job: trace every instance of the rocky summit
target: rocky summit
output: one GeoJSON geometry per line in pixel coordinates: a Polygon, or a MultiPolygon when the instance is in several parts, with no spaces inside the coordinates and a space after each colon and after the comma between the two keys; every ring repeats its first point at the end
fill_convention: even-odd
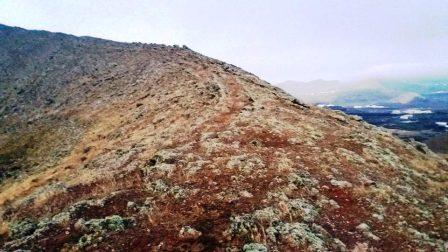
{"type": "Polygon", "coordinates": [[[24,250],[41,251],[350,251],[447,251],[448,244],[448,162],[417,142],[407,143],[357,117],[305,104],[252,74],[232,65],[204,56],[185,47],[135,43],[121,43],[88,37],[77,37],[65,34],[26,30],[1,25],[0,30],[0,245],[4,251],[24,250]]]}

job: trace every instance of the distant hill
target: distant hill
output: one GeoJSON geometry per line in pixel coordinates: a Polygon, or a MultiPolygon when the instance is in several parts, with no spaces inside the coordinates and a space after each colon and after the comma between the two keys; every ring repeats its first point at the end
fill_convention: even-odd
{"type": "Polygon", "coordinates": [[[298,97],[303,100],[310,103],[325,102],[329,103],[333,101],[336,95],[338,94],[341,87],[342,83],[337,81],[329,81],[318,79],[320,80],[316,80],[307,82],[295,81],[287,81],[276,84],[276,86],[280,87],[292,95],[298,97]]]}
{"type": "Polygon", "coordinates": [[[370,79],[346,82],[318,80],[309,82],[288,81],[275,84],[299,98],[312,103],[319,103],[334,104],[342,106],[390,105],[407,105],[416,107],[448,108],[448,102],[443,95],[448,93],[448,78],[441,77],[437,78],[426,78],[406,80],[380,80],[370,79]]]}

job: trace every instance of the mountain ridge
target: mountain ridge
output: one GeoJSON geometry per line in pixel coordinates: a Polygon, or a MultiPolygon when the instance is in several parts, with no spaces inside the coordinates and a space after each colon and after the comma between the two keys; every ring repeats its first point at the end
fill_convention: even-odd
{"type": "Polygon", "coordinates": [[[173,250],[209,251],[214,250],[246,251],[335,250],[444,249],[447,239],[447,162],[417,143],[410,145],[375,127],[345,114],[304,104],[286,93],[238,67],[195,53],[187,48],[150,44],[128,44],[41,32],[32,32],[0,25],[0,160],[2,176],[0,184],[0,243],[7,252],[19,249],[42,250],[173,250]]]}

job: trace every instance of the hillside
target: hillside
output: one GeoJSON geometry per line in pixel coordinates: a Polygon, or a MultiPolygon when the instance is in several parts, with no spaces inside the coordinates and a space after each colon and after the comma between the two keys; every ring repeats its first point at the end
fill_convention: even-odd
{"type": "Polygon", "coordinates": [[[92,38],[0,26],[0,246],[7,251],[19,249],[41,250],[158,251],[313,251],[380,250],[397,251],[422,249],[436,251],[448,248],[448,163],[419,143],[412,145],[356,118],[338,112],[306,105],[240,68],[201,55],[185,47],[135,43],[127,44],[92,38]]]}
{"type": "Polygon", "coordinates": [[[444,133],[446,134],[441,134],[428,140],[426,143],[430,149],[431,148],[433,150],[437,153],[444,154],[448,157],[448,133],[444,133]]]}

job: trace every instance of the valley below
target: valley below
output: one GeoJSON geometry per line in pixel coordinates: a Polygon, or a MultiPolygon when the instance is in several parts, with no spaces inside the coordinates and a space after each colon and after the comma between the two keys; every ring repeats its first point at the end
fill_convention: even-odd
{"type": "Polygon", "coordinates": [[[444,101],[448,101],[448,93],[438,93],[435,99],[430,96],[430,101],[422,102],[412,104],[395,104],[365,105],[341,106],[330,104],[318,104],[318,106],[331,108],[351,115],[355,115],[360,117],[367,122],[377,126],[381,127],[402,139],[409,141],[414,140],[427,144],[429,148],[438,153],[443,154],[448,154],[448,142],[446,142],[448,134],[448,107],[441,103],[437,103],[438,100],[444,101]]]}

